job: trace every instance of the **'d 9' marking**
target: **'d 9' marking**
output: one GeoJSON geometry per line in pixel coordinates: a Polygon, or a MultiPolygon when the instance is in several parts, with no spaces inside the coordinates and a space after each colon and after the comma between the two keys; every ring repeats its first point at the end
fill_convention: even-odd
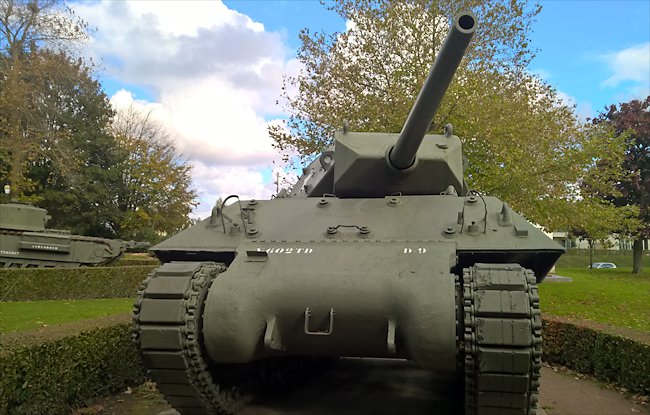
{"type": "Polygon", "coordinates": [[[403,253],[406,254],[425,254],[427,251],[427,249],[423,247],[418,247],[420,248],[404,248],[403,253]]]}

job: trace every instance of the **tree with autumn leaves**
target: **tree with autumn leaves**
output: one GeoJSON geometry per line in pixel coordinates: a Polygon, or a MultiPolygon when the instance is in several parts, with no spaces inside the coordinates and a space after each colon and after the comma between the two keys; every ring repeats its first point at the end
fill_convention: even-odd
{"type": "Polygon", "coordinates": [[[122,156],[117,166],[121,174],[121,183],[117,195],[117,204],[122,215],[119,223],[114,223],[117,233],[128,239],[145,240],[155,240],[157,234],[173,235],[190,224],[189,215],[196,204],[195,200],[197,195],[191,184],[191,166],[179,155],[168,133],[161,124],[152,118],[151,114],[140,111],[132,105],[117,111],[112,123],[111,131],[117,142],[117,147],[122,156]]]}
{"type": "Polygon", "coordinates": [[[633,273],[640,274],[642,269],[643,240],[650,238],[650,95],[643,100],[634,100],[616,105],[611,105],[593,121],[598,125],[606,125],[613,129],[616,136],[625,138],[626,149],[622,165],[623,175],[612,190],[599,192],[599,195],[609,200],[615,205],[623,208],[636,207],[637,211],[635,226],[624,232],[634,239],[633,248],[633,273]]]}
{"type": "Polygon", "coordinates": [[[95,68],[82,60],[73,58],[73,53],[88,37],[87,25],[59,0],[1,0],[0,5],[0,185],[10,184],[12,198],[34,203],[47,209],[52,217],[49,227],[69,229],[78,234],[156,241],[166,234],[172,234],[189,224],[189,213],[196,204],[196,194],[191,187],[190,166],[177,152],[170,137],[144,115],[128,110],[132,129],[128,131],[117,129],[123,117],[114,111],[100,85],[93,77],[95,68]],[[136,130],[152,132],[146,136],[134,134],[136,130]]]}

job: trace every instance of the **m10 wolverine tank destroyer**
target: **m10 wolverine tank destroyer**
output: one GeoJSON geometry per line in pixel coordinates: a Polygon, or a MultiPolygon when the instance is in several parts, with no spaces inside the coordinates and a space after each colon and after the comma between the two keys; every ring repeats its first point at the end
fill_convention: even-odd
{"type": "Polygon", "coordinates": [[[164,264],[146,279],[139,290],[134,313],[134,338],[141,350],[144,363],[166,398],[181,414],[230,413],[236,409],[233,398],[251,378],[237,375],[255,363],[285,356],[404,358],[427,370],[456,374],[464,379],[465,414],[535,414],[541,363],[541,323],[537,285],[565,250],[499,200],[469,189],[463,178],[461,142],[449,124],[442,135],[427,134],[434,115],[476,28],[476,18],[469,12],[454,17],[453,24],[400,134],[353,133],[346,127],[335,135],[335,147],[309,165],[293,190],[271,200],[241,200],[235,195],[217,203],[209,218],[151,248],[164,264]]]}
{"type": "Polygon", "coordinates": [[[68,231],[62,230],[46,229],[46,223],[51,218],[44,209],[26,204],[16,203],[0,204],[0,268],[64,267],[97,266],[106,264],[118,258],[123,254],[125,247],[123,242],[119,240],[73,235],[68,231]]]}

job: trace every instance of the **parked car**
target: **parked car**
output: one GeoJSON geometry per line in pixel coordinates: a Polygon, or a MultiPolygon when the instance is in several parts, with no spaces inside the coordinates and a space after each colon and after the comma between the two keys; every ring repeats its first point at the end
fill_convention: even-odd
{"type": "Polygon", "coordinates": [[[597,262],[592,264],[592,268],[595,269],[613,269],[618,267],[614,264],[615,263],[608,262],[597,262]]]}

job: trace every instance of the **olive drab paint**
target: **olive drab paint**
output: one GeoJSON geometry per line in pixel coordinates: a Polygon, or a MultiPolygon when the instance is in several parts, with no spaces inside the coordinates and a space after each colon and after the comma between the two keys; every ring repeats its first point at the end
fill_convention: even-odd
{"type": "Polygon", "coordinates": [[[462,144],[449,124],[441,135],[426,134],[437,108],[476,29],[476,18],[469,12],[456,15],[449,34],[400,134],[352,133],[346,125],[335,136],[335,145],[307,167],[295,186],[270,200],[241,200],[234,195],[217,202],[210,217],[151,248],[164,265],[148,277],[139,289],[134,316],[134,339],[142,351],[144,362],[170,403],[182,414],[233,412],[237,408],[237,393],[246,385],[222,374],[220,367],[248,369],[252,363],[293,356],[347,356],[410,359],[424,369],[456,374],[464,379],[466,415],[495,413],[534,414],[536,409],[541,361],[541,325],[537,285],[565,250],[498,199],[470,190],[463,178],[462,144]]]}

